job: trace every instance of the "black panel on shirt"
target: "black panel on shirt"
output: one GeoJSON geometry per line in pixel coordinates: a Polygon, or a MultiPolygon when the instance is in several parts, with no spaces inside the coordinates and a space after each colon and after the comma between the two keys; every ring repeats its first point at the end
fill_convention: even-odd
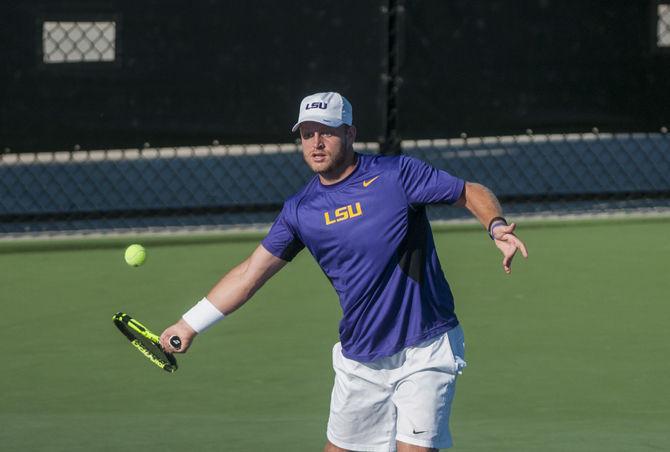
{"type": "Polygon", "coordinates": [[[427,239],[430,229],[425,207],[421,206],[417,208],[409,208],[408,215],[408,228],[407,235],[398,249],[398,264],[402,271],[409,277],[421,285],[424,279],[427,239]]]}
{"type": "Polygon", "coordinates": [[[293,240],[283,251],[279,257],[281,259],[288,262],[292,261],[295,256],[304,248],[304,244],[298,240],[293,240]]]}

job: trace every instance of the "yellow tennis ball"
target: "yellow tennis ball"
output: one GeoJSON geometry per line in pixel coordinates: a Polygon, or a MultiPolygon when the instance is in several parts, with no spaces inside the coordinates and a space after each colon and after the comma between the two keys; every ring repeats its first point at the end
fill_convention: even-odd
{"type": "Polygon", "coordinates": [[[141,266],[145,262],[146,258],[146,250],[142,245],[138,244],[132,244],[126,249],[124,257],[127,264],[131,266],[136,267],[141,266]]]}

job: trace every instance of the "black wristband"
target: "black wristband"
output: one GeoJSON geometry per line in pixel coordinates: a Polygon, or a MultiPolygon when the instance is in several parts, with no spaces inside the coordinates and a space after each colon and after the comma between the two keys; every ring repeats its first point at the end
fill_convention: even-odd
{"type": "Polygon", "coordinates": [[[501,222],[505,224],[506,225],[508,225],[507,220],[503,217],[498,216],[491,219],[487,228],[488,233],[492,240],[494,238],[492,233],[491,228],[496,222],[501,222]]]}

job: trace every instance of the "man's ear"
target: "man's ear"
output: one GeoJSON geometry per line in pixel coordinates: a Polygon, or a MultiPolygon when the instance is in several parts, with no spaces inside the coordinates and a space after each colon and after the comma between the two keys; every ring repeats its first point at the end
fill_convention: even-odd
{"type": "Polygon", "coordinates": [[[356,127],[352,125],[347,128],[347,133],[346,131],[347,139],[353,145],[354,141],[355,143],[356,133],[356,127]]]}

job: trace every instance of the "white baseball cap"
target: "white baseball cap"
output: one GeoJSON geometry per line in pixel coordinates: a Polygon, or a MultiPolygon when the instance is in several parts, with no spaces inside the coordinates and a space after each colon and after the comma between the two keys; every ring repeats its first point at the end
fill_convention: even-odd
{"type": "Polygon", "coordinates": [[[312,121],[333,127],[338,127],[343,124],[352,125],[352,107],[349,101],[338,93],[334,92],[325,92],[310,95],[306,97],[301,101],[298,121],[292,128],[292,132],[295,132],[303,122],[312,121]]]}

